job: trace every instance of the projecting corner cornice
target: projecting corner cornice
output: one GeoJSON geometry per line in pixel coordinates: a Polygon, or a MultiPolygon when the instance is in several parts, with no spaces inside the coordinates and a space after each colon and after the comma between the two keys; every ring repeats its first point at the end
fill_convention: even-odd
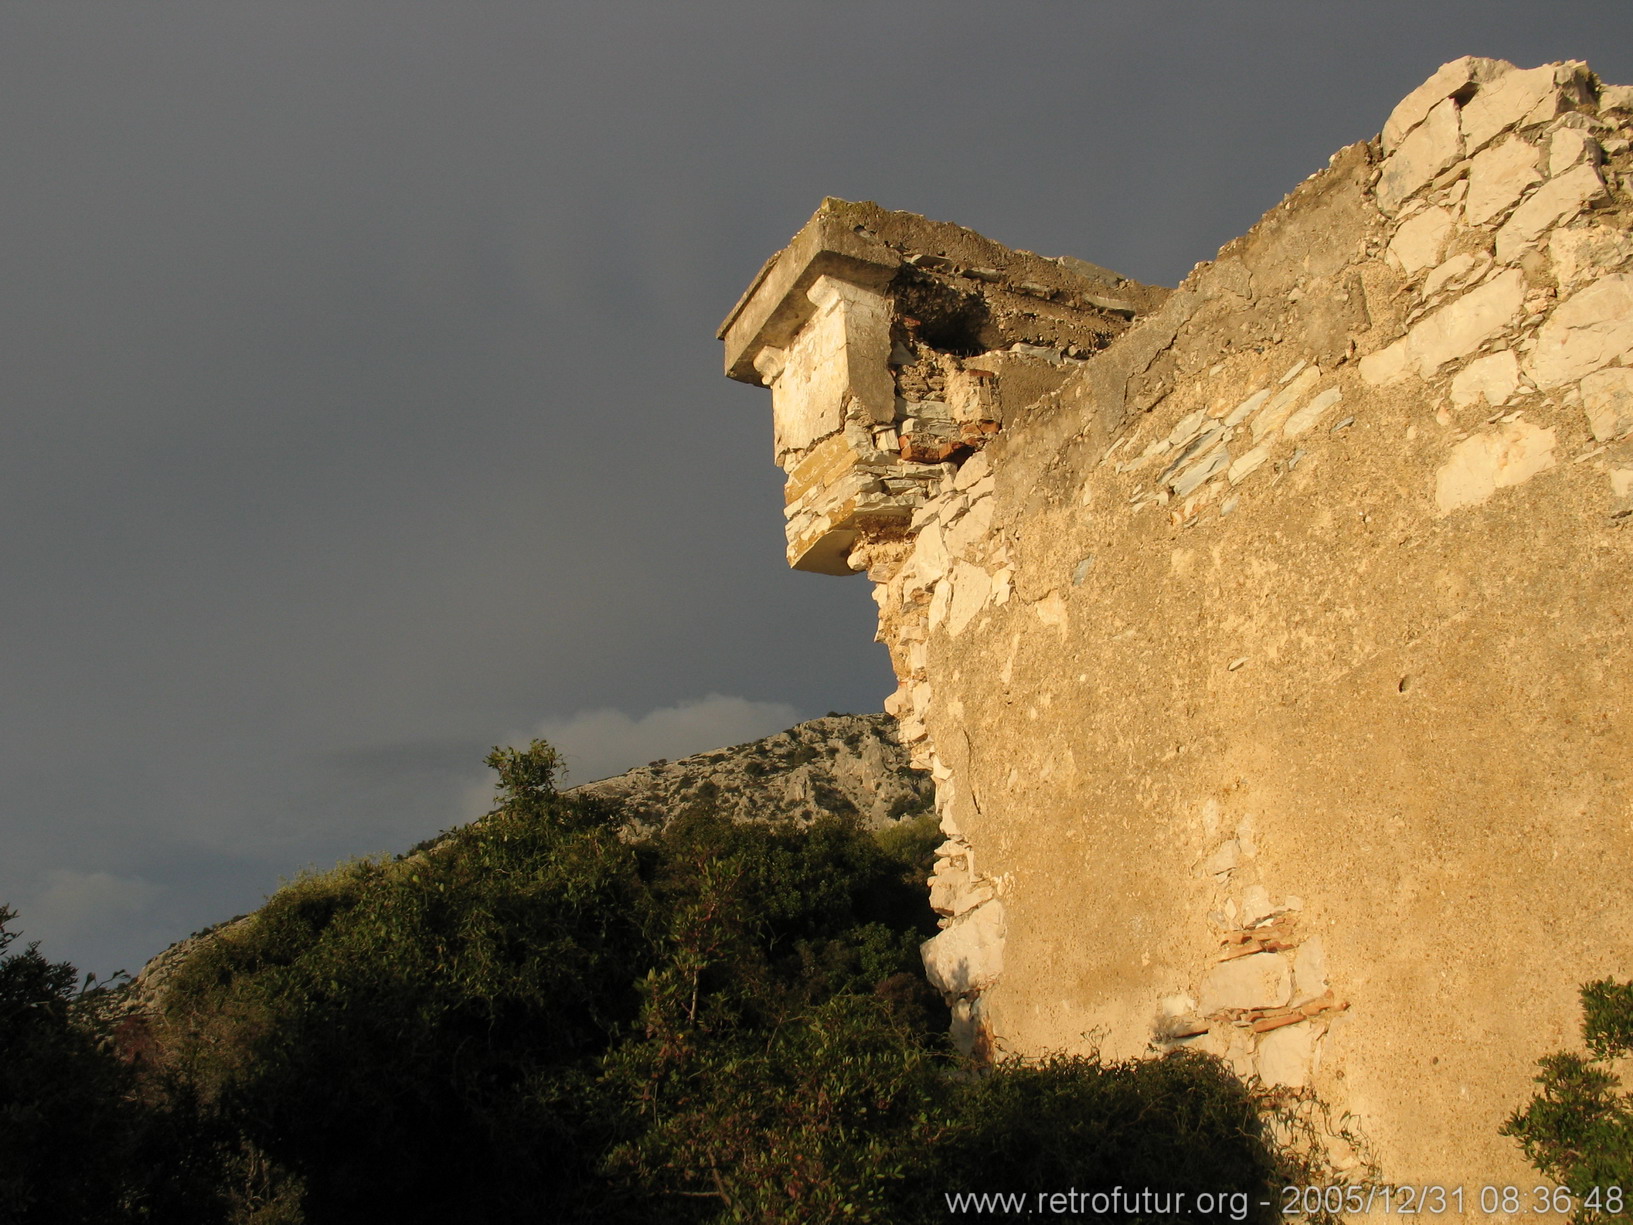
{"type": "Polygon", "coordinates": [[[864,230],[858,223],[859,205],[829,196],[791,242],[767,261],[716,332],[725,346],[725,369],[728,377],[758,386],[765,382],[753,361],[764,347],[785,348],[816,309],[807,292],[824,275],[870,288],[886,286],[901,265],[904,257],[885,242],[864,230]]]}

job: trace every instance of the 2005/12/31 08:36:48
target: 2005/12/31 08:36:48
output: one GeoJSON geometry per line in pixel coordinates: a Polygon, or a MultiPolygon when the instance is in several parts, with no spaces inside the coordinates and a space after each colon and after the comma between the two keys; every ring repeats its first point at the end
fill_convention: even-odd
{"type": "Polygon", "coordinates": [[[1283,1186],[1280,1213],[1288,1216],[1333,1213],[1421,1215],[1462,1214],[1473,1207],[1486,1214],[1567,1216],[1578,1209],[1617,1217],[1627,1212],[1627,1200],[1620,1186],[1591,1187],[1579,1196],[1566,1186],[1537,1185],[1530,1188],[1488,1185],[1471,1194],[1461,1186],[1366,1184],[1324,1186],[1283,1186]]]}

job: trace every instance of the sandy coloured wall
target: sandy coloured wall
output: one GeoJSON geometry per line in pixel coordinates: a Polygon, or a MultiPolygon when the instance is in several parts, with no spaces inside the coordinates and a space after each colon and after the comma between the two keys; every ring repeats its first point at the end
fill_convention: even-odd
{"type": "Polygon", "coordinates": [[[1354,1173],[1368,1157],[1385,1179],[1478,1186],[1531,1173],[1498,1126],[1528,1095],[1536,1057],[1575,1043],[1581,981],[1633,975],[1633,635],[1633,193],[1633,88],[1602,86],[1581,63],[1526,69],[1469,58],[1446,66],[1396,109],[1379,140],[1351,146],[1169,296],[1070,260],[1059,283],[950,251],[943,228],[887,234],[866,216],[823,206],[872,251],[858,265],[822,264],[796,243],[766,268],[727,326],[728,368],[773,386],[790,495],[790,559],[820,570],[868,569],[901,685],[889,703],[919,761],[934,772],[947,840],[931,891],[945,930],[925,948],[929,974],[954,999],[963,1039],[1007,1052],[1099,1049],[1115,1057],[1186,1043],[1216,1052],[1246,1075],[1316,1093],[1362,1148],[1332,1141],[1334,1159],[1354,1173]],[[1012,322],[957,346],[925,337],[902,286],[935,258],[973,294],[1011,293],[1012,322]],[[778,379],[784,359],[820,331],[830,359],[868,368],[858,395],[834,374],[817,409],[778,379]],[[844,328],[835,322],[817,274],[855,286],[844,328]],[[1026,334],[1031,301],[1055,337],[1026,334]],[[918,436],[944,416],[937,449],[918,436]]]}

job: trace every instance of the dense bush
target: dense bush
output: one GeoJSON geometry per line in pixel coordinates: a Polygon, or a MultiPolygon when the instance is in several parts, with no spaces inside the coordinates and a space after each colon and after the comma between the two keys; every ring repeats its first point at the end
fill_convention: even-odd
{"type": "Polygon", "coordinates": [[[16,912],[0,906],[0,1221],[88,1220],[116,1208],[120,1192],[117,1160],[78,1169],[89,1147],[106,1154],[121,1144],[120,1098],[125,1087],[122,1067],[70,1021],[70,1010],[79,980],[72,965],[48,963],[32,944],[21,952],[8,952],[17,937],[4,929],[16,912]]]}
{"type": "MultiPolygon", "coordinates": [[[[948,1220],[948,1193],[1128,1186],[1262,1190],[1279,1168],[1252,1096],[1213,1062],[1196,1055],[1125,1064],[1066,1058],[978,1073],[946,1051],[947,1009],[924,982],[916,946],[935,930],[922,884],[938,837],[933,816],[899,824],[879,837],[837,818],[809,825],[735,824],[695,811],[637,838],[610,808],[556,793],[556,755],[539,742],[527,750],[495,750],[500,803],[488,817],[395,861],[363,861],[294,881],[254,914],[203,938],[164,984],[156,1035],[164,1055],[146,1083],[185,1134],[154,1164],[210,1170],[216,1198],[161,1220],[292,1225],[368,1220],[451,1223],[512,1219],[614,1222],[923,1222],[948,1220]]],[[[100,1058],[95,1040],[64,1021],[54,1032],[75,1033],[92,1103],[132,1103],[142,1094],[129,1069],[100,1058]]],[[[104,1136],[91,1108],[82,1131],[56,1139],[62,1153],[106,1143],[114,1153],[143,1130],[115,1110],[104,1136]]],[[[61,967],[47,994],[66,999],[61,967]]]]}
{"type": "MultiPolygon", "coordinates": [[[[1236,1210],[1255,1222],[1278,1220],[1276,1208],[1260,1205],[1266,1188],[1298,1180],[1288,1159],[1269,1140],[1258,1099],[1216,1060],[1194,1052],[1176,1051],[1162,1058],[1108,1062],[1092,1058],[1055,1057],[1031,1064],[1013,1061],[960,1087],[946,1106],[947,1128],[932,1152],[934,1174],[925,1196],[996,1189],[1038,1191],[1121,1187],[1136,1192],[1147,1187],[1162,1192],[1176,1203],[1195,1204],[1198,1196],[1238,1195],[1236,1210]]],[[[1213,1219],[1232,1216],[1223,1209],[1213,1219]]]]}
{"type": "Polygon", "coordinates": [[[287,886],[253,917],[218,934],[185,962],[167,988],[167,1041],[187,1074],[261,1153],[303,1185],[307,1221],[501,1219],[515,1211],[577,1212],[606,1140],[593,1089],[599,1056],[639,1017],[636,977],[649,943],[638,850],[621,840],[610,812],[554,795],[552,756],[543,748],[534,754],[495,754],[506,802],[492,816],[424,853],[394,862],[361,862],[287,886]]]}
{"type": "MultiPolygon", "coordinates": [[[[864,1209],[880,1204],[927,1107],[947,1016],[918,970],[917,943],[935,930],[923,901],[922,878],[849,823],[823,821],[806,830],[689,820],[665,831],[652,894],[662,919],[657,962],[643,983],[642,1030],[609,1053],[605,1066],[626,1139],[610,1154],[608,1173],[667,1201],[673,1219],[878,1220],[864,1209]]],[[[898,833],[895,850],[922,865],[920,844],[898,833]]]]}
{"type": "Polygon", "coordinates": [[[1541,1059],[1536,1082],[1541,1088],[1526,1107],[1508,1118],[1502,1132],[1519,1140],[1530,1162],[1561,1185],[1571,1188],[1577,1201],[1574,1220],[1583,1222],[1633,1214],[1633,1095],[1620,1091],[1620,1080],[1612,1069],[1612,1060],[1633,1056],[1633,985],[1606,979],[1582,986],[1583,1037],[1590,1054],[1556,1053],[1541,1059]],[[1610,1186],[1622,1189],[1613,1203],[1605,1192],[1610,1186]]]}
{"type": "Polygon", "coordinates": [[[191,1097],[175,1085],[143,1085],[136,1069],[113,1052],[110,1020],[97,1010],[102,998],[81,988],[76,970],[67,963],[49,963],[33,944],[12,952],[17,936],[7,929],[17,913],[0,905],[0,1221],[8,1225],[109,1225],[116,1222],[161,1221],[176,1225],[220,1219],[218,1150],[191,1097]]]}

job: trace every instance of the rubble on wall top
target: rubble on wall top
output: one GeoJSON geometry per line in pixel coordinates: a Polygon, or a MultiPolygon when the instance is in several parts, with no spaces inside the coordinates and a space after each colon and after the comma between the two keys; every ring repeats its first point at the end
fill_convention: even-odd
{"type": "Polygon", "coordinates": [[[1103,316],[1119,325],[1160,305],[1169,291],[1132,280],[1103,267],[1070,257],[1051,258],[1009,248],[964,227],[877,205],[828,197],[785,248],[768,260],[716,332],[725,343],[727,376],[757,385],[762,381],[752,362],[763,347],[785,345],[814,309],[806,293],[824,274],[874,289],[905,280],[934,281],[1026,310],[1023,299],[1057,313],[1103,316]]]}

